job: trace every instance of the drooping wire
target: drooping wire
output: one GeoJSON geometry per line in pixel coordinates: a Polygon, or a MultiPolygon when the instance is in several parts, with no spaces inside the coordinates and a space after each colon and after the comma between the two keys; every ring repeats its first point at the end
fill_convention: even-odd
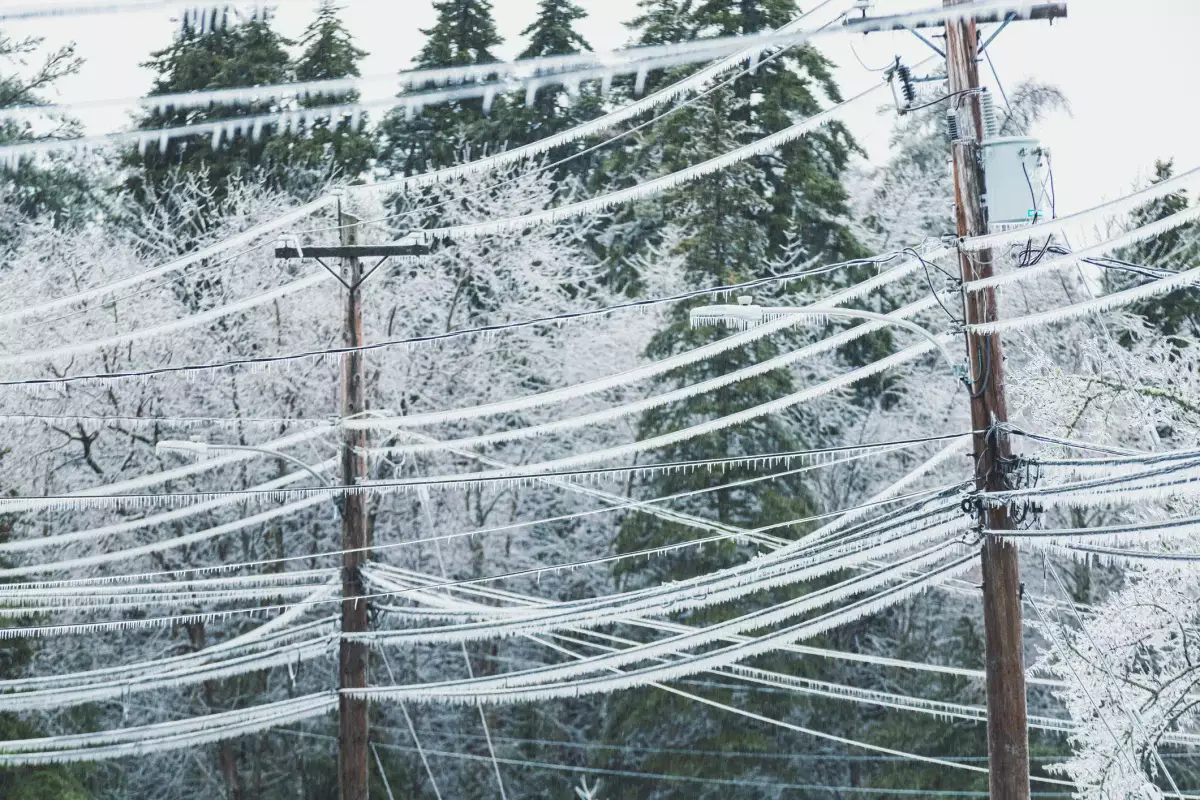
{"type": "Polygon", "coordinates": [[[193,373],[243,366],[261,366],[305,359],[330,357],[367,352],[399,346],[435,343],[475,335],[503,332],[609,315],[618,312],[681,302],[698,297],[716,294],[728,294],[770,284],[803,279],[857,266],[885,264],[902,256],[900,251],[875,258],[853,259],[812,269],[804,269],[743,282],[690,291],[669,296],[624,302],[600,308],[427,335],[379,342],[358,347],[345,347],[306,351],[282,355],[234,359],[215,362],[50,378],[36,378],[0,381],[0,386],[37,386],[58,385],[92,381],[155,377],[168,374],[193,373]]]}

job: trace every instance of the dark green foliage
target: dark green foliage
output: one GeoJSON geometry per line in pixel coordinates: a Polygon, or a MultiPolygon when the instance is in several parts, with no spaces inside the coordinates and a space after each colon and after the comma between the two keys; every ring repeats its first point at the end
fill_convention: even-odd
{"type": "MultiPolygon", "coordinates": [[[[25,161],[15,167],[0,166],[0,183],[9,202],[25,215],[51,214],[58,222],[71,218],[95,205],[95,186],[86,173],[61,156],[55,155],[33,162],[25,161]]],[[[70,44],[40,56],[43,40],[39,38],[14,39],[0,32],[0,108],[46,105],[43,93],[63,78],[76,74],[83,64],[70,44]],[[32,60],[37,64],[31,69],[27,68],[32,60]]],[[[79,136],[80,128],[74,120],[56,115],[31,115],[29,119],[18,121],[10,119],[0,122],[0,144],[79,136]]]]}
{"type": "MultiPolygon", "coordinates": [[[[287,164],[289,188],[295,189],[300,175],[307,180],[323,183],[332,178],[353,179],[368,169],[375,154],[374,137],[361,128],[365,120],[343,118],[336,121],[325,117],[314,120],[311,128],[299,135],[273,138],[266,153],[269,162],[287,164]]],[[[309,24],[299,42],[304,49],[293,67],[295,81],[301,82],[335,79],[361,75],[358,64],[368,53],[356,47],[338,14],[339,9],[329,0],[323,0],[313,21],[309,24]]],[[[328,94],[315,94],[301,98],[298,103],[303,108],[358,102],[357,91],[328,94]]]]}
{"type": "MultiPolygon", "coordinates": [[[[1160,234],[1148,241],[1125,249],[1116,255],[1122,260],[1158,269],[1184,270],[1195,267],[1200,261],[1200,225],[1190,223],[1160,234]]],[[[1187,287],[1143,301],[1130,306],[1131,311],[1142,316],[1153,326],[1169,337],[1181,335],[1194,339],[1200,337],[1200,299],[1193,288],[1187,287]]],[[[1187,209],[1190,202],[1185,190],[1169,194],[1135,211],[1129,224],[1139,227],[1187,209]]],[[[1116,270],[1106,272],[1106,282],[1113,291],[1144,283],[1147,278],[1116,270]]],[[[1173,161],[1158,161],[1155,165],[1155,184],[1172,178],[1173,161]]]]}
{"type": "MultiPolygon", "coordinates": [[[[0,766],[0,798],[7,800],[85,800],[88,796],[83,783],[85,769],[81,767],[55,766],[44,766],[6,769],[0,766]]],[[[29,639],[21,638],[0,639],[0,679],[19,678],[36,653],[29,639]]],[[[16,739],[34,738],[44,734],[12,713],[0,713],[0,741],[16,739]]],[[[7,541],[11,535],[11,520],[0,518],[0,542],[7,541]]],[[[30,624],[29,619],[15,620],[0,617],[0,624],[7,626],[30,624]]],[[[0,560],[0,567],[9,565],[0,560]]],[[[0,460],[4,456],[0,450],[0,460]]]]}
{"type": "MultiPolygon", "coordinates": [[[[603,99],[598,93],[595,85],[585,84],[571,89],[558,85],[539,88],[531,104],[526,104],[526,97],[512,96],[498,116],[507,146],[512,147],[545,138],[602,113],[603,99]]],[[[578,53],[590,49],[588,42],[574,27],[577,22],[586,17],[586,13],[572,0],[540,0],[537,17],[521,34],[529,37],[529,46],[520,54],[520,58],[537,58],[578,53]]],[[[559,172],[560,176],[568,174],[583,175],[593,166],[590,159],[576,159],[559,172]]],[[[569,147],[555,153],[556,159],[569,155],[569,147]]],[[[583,142],[571,146],[578,150],[585,147],[583,142]]]]}
{"type": "MultiPolygon", "coordinates": [[[[255,14],[243,19],[227,19],[225,24],[208,24],[202,33],[190,19],[180,29],[170,47],[153,53],[145,65],[157,74],[150,95],[280,83],[291,79],[292,72],[286,47],[292,44],[274,31],[267,16],[255,14]]],[[[231,175],[265,169],[277,185],[282,179],[281,166],[269,157],[271,126],[265,126],[261,136],[243,134],[233,137],[223,137],[215,147],[212,135],[191,136],[172,139],[163,150],[156,142],[148,144],[144,152],[128,154],[127,163],[137,169],[129,184],[134,190],[165,185],[170,170],[206,170],[217,192],[231,175]]],[[[138,121],[138,127],[149,130],[279,111],[278,103],[272,101],[220,105],[209,108],[178,109],[170,108],[149,112],[138,121]]]]}
{"type": "MultiPolygon", "coordinates": [[[[498,148],[502,142],[501,128],[494,118],[502,114],[504,100],[499,98],[487,114],[481,98],[439,104],[425,109],[413,119],[407,119],[403,110],[395,111],[385,119],[382,126],[380,161],[393,174],[409,175],[452,164],[466,157],[476,158],[486,151],[498,148]]],[[[434,27],[422,31],[428,39],[415,60],[416,68],[452,67],[494,63],[497,59],[491,50],[501,43],[492,16],[492,3],[488,0],[437,0],[433,4],[438,16],[434,27]]]]}

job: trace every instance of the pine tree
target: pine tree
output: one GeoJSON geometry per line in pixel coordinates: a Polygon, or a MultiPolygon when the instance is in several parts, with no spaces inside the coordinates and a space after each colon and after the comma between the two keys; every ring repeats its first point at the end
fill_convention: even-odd
{"type": "MultiPolygon", "coordinates": [[[[7,200],[21,213],[29,215],[49,213],[62,222],[94,206],[96,188],[86,171],[75,167],[70,160],[55,156],[37,163],[25,162],[15,167],[0,167],[0,182],[7,200]]],[[[62,79],[77,73],[84,62],[75,53],[74,45],[69,44],[45,54],[40,63],[31,72],[23,69],[29,59],[42,49],[43,39],[32,37],[13,39],[0,32],[0,64],[4,65],[0,77],[0,108],[44,105],[46,101],[41,93],[62,79]]],[[[82,130],[74,120],[57,116],[25,120],[7,119],[0,123],[0,144],[79,136],[82,130]]],[[[0,238],[8,239],[7,232],[0,231],[0,238]]]]}
{"type": "MultiPolygon", "coordinates": [[[[298,183],[324,182],[331,177],[353,179],[367,170],[375,153],[374,137],[362,129],[363,119],[357,118],[332,120],[324,116],[313,121],[311,128],[296,135],[275,138],[267,148],[269,161],[288,165],[287,186],[294,191],[299,188],[298,183]]],[[[307,27],[299,42],[304,49],[294,65],[294,79],[301,82],[335,79],[361,75],[358,63],[368,54],[357,47],[338,14],[340,10],[331,0],[322,0],[314,19],[307,27]]],[[[298,105],[303,108],[358,102],[358,93],[351,91],[331,94],[318,93],[299,98],[298,105]]]]}
{"type": "MultiPolygon", "coordinates": [[[[1200,225],[1193,223],[1175,228],[1115,255],[1130,263],[1160,269],[1180,270],[1195,267],[1200,253],[1200,225]]],[[[1200,303],[1194,290],[1185,288],[1133,305],[1130,310],[1142,316],[1165,336],[1183,335],[1195,339],[1200,337],[1200,303]]],[[[1190,203],[1186,191],[1176,191],[1138,209],[1132,216],[1131,226],[1139,227],[1187,209],[1190,203]]],[[[1145,282],[1145,277],[1115,268],[1106,272],[1106,281],[1111,292],[1145,282]]],[[[1161,183],[1173,176],[1173,161],[1156,161],[1154,183],[1161,183]]]]}
{"type": "MultiPolygon", "coordinates": [[[[856,146],[843,127],[829,126],[770,155],[755,158],[678,189],[657,202],[646,202],[622,215],[611,239],[610,257],[621,258],[657,242],[670,242],[694,288],[762,277],[805,260],[837,261],[863,253],[844,223],[848,210],[842,175],[856,146]]],[[[827,61],[815,51],[800,47],[675,112],[614,157],[608,172],[640,180],[695,164],[761,138],[819,110],[817,90],[838,99],[827,61]]],[[[775,744],[776,732],[661,691],[646,690],[614,695],[607,702],[610,741],[647,740],[662,748],[757,750],[796,747],[775,744]]],[[[643,44],[706,36],[753,33],[785,24],[797,13],[792,0],[644,0],[637,23],[643,44]]],[[[806,516],[814,510],[813,494],[797,476],[708,493],[672,506],[705,518],[748,529],[806,516]]],[[[809,423],[797,413],[770,416],[654,453],[656,460],[705,459],[784,451],[823,444],[800,434],[807,429],[835,439],[841,432],[809,423]]],[[[794,391],[791,373],[782,370],[643,415],[638,438],[645,438],[726,415],[794,391]]],[[[695,575],[747,559],[752,549],[726,542],[647,562],[628,562],[618,574],[626,583],[653,583],[695,575]]],[[[767,359],[797,342],[781,335],[680,370],[659,382],[656,392],[687,385],[767,359]]],[[[613,549],[624,552],[700,536],[696,530],[635,514],[623,523],[613,549]]],[[[647,479],[638,492],[648,498],[738,481],[752,473],[736,470],[671,474],[647,479]]],[[[723,331],[691,329],[683,306],[648,347],[647,356],[656,360],[727,334],[723,331]]],[[[804,719],[813,707],[774,695],[737,691],[732,703],[777,718],[804,719]]],[[[741,760],[704,764],[704,776],[736,777],[755,768],[741,760]]],[[[688,616],[691,625],[750,610],[745,603],[688,616]]],[[[678,771],[680,766],[649,757],[625,768],[678,771]]],[[[685,69],[647,77],[647,92],[687,74],[685,69]]],[[[614,797],[651,797],[633,786],[619,788],[614,797]]],[[[778,779],[801,778],[794,765],[779,765],[778,779]]],[[[795,671],[795,662],[779,658],[765,661],[795,671]]],[[[717,796],[719,789],[696,789],[696,796],[717,796]]],[[[787,593],[777,592],[762,602],[783,600],[787,593]]],[[[855,362],[867,356],[849,351],[846,358],[855,362]]]]}
{"type": "MultiPolygon", "coordinates": [[[[602,100],[595,85],[585,85],[568,88],[559,84],[538,89],[531,104],[523,97],[513,97],[501,116],[505,139],[510,147],[538,140],[566,129],[600,113],[602,100]]],[[[588,42],[573,26],[588,14],[572,0],[540,0],[537,17],[521,34],[529,38],[529,44],[518,57],[524,59],[573,54],[590,49],[588,42]]],[[[577,159],[562,173],[583,174],[590,166],[590,161],[577,159]]]]}
{"type": "MultiPolygon", "coordinates": [[[[286,47],[292,43],[273,30],[268,15],[257,12],[239,20],[234,12],[213,10],[203,26],[188,18],[169,47],[151,54],[151,60],[143,64],[157,73],[150,95],[282,83],[291,79],[292,71],[286,47]]],[[[268,157],[270,127],[266,125],[258,137],[247,132],[215,141],[212,135],[182,137],[171,140],[163,150],[151,142],[143,152],[130,154],[126,161],[139,169],[129,186],[139,193],[163,186],[170,169],[207,170],[217,198],[223,195],[222,185],[233,174],[247,174],[262,169],[274,172],[267,178],[276,183],[282,179],[278,164],[268,157]]],[[[279,111],[279,104],[273,101],[218,105],[211,108],[183,109],[168,108],[146,114],[139,122],[139,127],[148,130],[279,111]]]]}
{"type": "MultiPolygon", "coordinates": [[[[497,100],[492,109],[485,109],[483,99],[471,99],[437,104],[425,109],[413,119],[406,119],[403,111],[392,112],[381,127],[381,162],[390,173],[408,175],[453,164],[465,157],[478,157],[481,152],[499,147],[502,142],[500,130],[493,117],[502,111],[503,99],[497,100]]],[[[488,0],[436,0],[433,4],[438,16],[432,28],[421,30],[428,38],[415,60],[416,68],[432,68],[489,64],[498,60],[491,50],[502,42],[492,17],[492,3],[488,0]]]]}

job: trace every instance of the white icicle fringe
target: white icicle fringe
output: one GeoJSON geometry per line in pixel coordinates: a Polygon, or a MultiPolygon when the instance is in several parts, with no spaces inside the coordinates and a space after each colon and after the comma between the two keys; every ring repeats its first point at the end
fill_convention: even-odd
{"type": "MultiPolygon", "coordinates": [[[[31,508],[83,507],[96,506],[106,508],[153,505],[174,502],[198,502],[220,497],[259,498],[281,501],[298,494],[308,499],[355,493],[367,495],[411,491],[426,487],[463,488],[485,482],[501,487],[525,486],[550,472],[571,470],[671,445],[781,411],[825,396],[885,370],[909,362],[933,349],[931,342],[923,341],[877,361],[781,398],[703,423],[648,439],[591,452],[523,466],[451,475],[428,476],[398,481],[366,481],[356,486],[285,490],[269,492],[241,491],[184,494],[83,496],[77,495],[41,498],[0,498],[0,513],[31,508]]],[[[662,468],[649,465],[637,468],[651,473],[662,468]]],[[[943,334],[940,339],[950,341],[950,335],[943,334]]]]}
{"type": "MultiPolygon", "coordinates": [[[[670,371],[693,364],[795,326],[796,320],[781,320],[742,332],[647,365],[579,384],[511,400],[445,411],[428,412],[399,417],[362,418],[342,421],[345,429],[387,429],[428,426],[516,412],[564,402],[653,378],[670,371]]],[[[920,269],[919,261],[912,259],[806,307],[811,308],[830,307],[859,298],[877,289],[909,276],[920,269]]],[[[924,257],[933,258],[934,253],[924,257]]]]}
{"type": "Polygon", "coordinates": [[[978,496],[990,505],[1015,507],[1029,498],[1044,506],[1073,506],[1082,507],[1123,504],[1137,500],[1170,498],[1195,494],[1200,488],[1200,463],[1189,461],[1178,464],[1174,464],[1066,484],[983,494],[978,496]]]}
{"type": "MultiPolygon", "coordinates": [[[[808,34],[766,32],[643,46],[600,53],[589,51],[502,63],[408,71],[388,76],[350,78],[201,91],[140,98],[137,102],[145,109],[160,111],[217,105],[261,103],[280,96],[307,97],[335,96],[353,91],[376,79],[399,80],[400,88],[418,91],[365,101],[335,103],[148,130],[112,133],[0,147],[0,160],[8,162],[65,149],[82,150],[134,142],[142,152],[153,142],[161,148],[178,137],[212,135],[215,148],[223,138],[261,135],[267,128],[299,134],[320,119],[360,119],[366,112],[404,107],[407,115],[431,105],[516,91],[526,87],[568,86],[586,81],[599,81],[622,75],[662,70],[750,51],[754,54],[778,47],[789,47],[805,42],[808,34]],[[427,90],[429,86],[449,88],[427,90]]],[[[18,107],[7,115],[28,115],[30,107],[18,107]]]]}
{"type": "MultiPolygon", "coordinates": [[[[57,547],[76,542],[103,538],[165,524],[236,503],[237,497],[225,497],[188,505],[169,512],[78,531],[35,538],[15,539],[0,543],[0,552],[20,552],[51,547],[57,547]]],[[[270,491],[288,486],[311,477],[308,473],[302,470],[298,470],[251,488],[262,491],[270,491]]],[[[313,465],[313,469],[319,472],[336,466],[339,462],[338,457],[313,465]]],[[[0,585],[0,594],[5,589],[0,585]]]]}
{"type": "MultiPolygon", "coordinates": [[[[893,564],[788,601],[725,621],[617,651],[564,664],[554,664],[497,676],[435,682],[406,688],[452,698],[465,689],[474,692],[532,686],[541,686],[678,653],[683,650],[693,650],[751,630],[767,628],[819,609],[839,603],[854,595],[880,588],[903,577],[907,569],[923,567],[944,560],[952,542],[944,542],[893,564]]],[[[769,635],[751,641],[741,642],[723,649],[730,652],[742,647],[750,647],[768,640],[769,635]]],[[[863,600],[844,608],[862,605],[863,600]]],[[[911,585],[915,579],[911,579],[905,585],[911,585]]]]}
{"type": "Polygon", "coordinates": [[[160,592],[173,592],[202,591],[222,587],[238,587],[274,584],[284,582],[295,584],[306,581],[327,580],[341,571],[339,567],[324,568],[223,577],[150,582],[107,583],[75,586],[70,584],[58,586],[52,581],[43,586],[0,583],[0,602],[29,598],[56,596],[89,597],[105,597],[124,594],[135,596],[160,592]]]}
{"type": "Polygon", "coordinates": [[[334,278],[329,272],[322,270],[267,291],[202,312],[150,327],[113,335],[39,350],[0,356],[0,366],[8,366],[62,358],[92,352],[103,348],[127,344],[204,325],[230,315],[250,310],[273,302],[282,297],[311,288],[334,278]]]}
{"type": "Polygon", "coordinates": [[[1067,255],[1046,260],[1033,266],[994,275],[965,283],[962,288],[970,294],[990,287],[1002,286],[1080,264],[1087,258],[1093,258],[1141,242],[1200,219],[1200,205],[1195,205],[1176,213],[1137,228],[1098,244],[1067,255]]]}
{"type": "Polygon", "coordinates": [[[1024,242],[1031,237],[1039,237],[1061,232],[1068,227],[1087,225],[1107,216],[1122,216],[1145,204],[1175,192],[1181,191],[1200,178],[1200,167],[1195,167],[1167,180],[1152,184],[1141,190],[1080,212],[1008,231],[962,239],[959,244],[963,250],[974,252],[1016,243],[1024,242]]]}
{"type": "MultiPolygon", "coordinates": [[[[621,690],[676,679],[723,666],[774,650],[798,640],[811,637],[878,612],[919,593],[939,582],[967,571],[974,566],[978,556],[974,552],[918,578],[802,623],[761,636],[749,642],[726,646],[702,655],[688,656],[673,662],[610,675],[540,684],[532,673],[547,677],[571,674],[583,674],[619,664],[636,657],[625,650],[551,668],[470,681],[407,687],[384,687],[344,691],[352,696],[395,701],[462,703],[487,702],[491,703],[524,702],[621,690]]],[[[681,637],[672,637],[649,646],[630,648],[638,654],[669,650],[681,637]]],[[[719,624],[703,630],[710,634],[719,624]]]]}
{"type": "MultiPolygon", "coordinates": [[[[1064,555],[1077,560],[1085,560],[1089,562],[1094,559],[1105,565],[1117,566],[1128,569],[1179,570],[1194,571],[1200,559],[1200,553],[1183,553],[1171,551],[1150,551],[1140,548],[1125,548],[1097,546],[1089,544],[1062,544],[1049,548],[1060,555],[1064,555]]],[[[1136,544],[1146,544],[1145,540],[1139,538],[1136,544]]]]}
{"type": "MultiPolygon", "coordinates": [[[[886,327],[884,322],[868,322],[759,363],[695,384],[637,401],[575,417],[523,428],[513,428],[492,433],[458,439],[372,449],[368,452],[395,455],[439,451],[448,449],[477,447],[516,440],[546,436],[583,427],[602,424],[637,414],[672,403],[681,401],[768,373],[829,351],[886,327]]],[[[932,298],[925,298],[889,314],[898,319],[905,319],[933,307],[936,301],[932,298]]]]}
{"type": "MultiPolygon", "coordinates": [[[[226,523],[172,538],[120,550],[101,553],[53,562],[37,562],[0,569],[0,578],[19,576],[77,569],[126,560],[203,541],[231,533],[269,521],[289,516],[311,507],[326,503],[329,499],[321,494],[306,497],[285,505],[226,523]]],[[[210,570],[217,573],[226,567],[217,564],[210,570]]],[[[223,497],[217,494],[212,497],[223,497]]]]}
{"type": "Polygon", "coordinates": [[[1038,325],[1049,324],[1084,315],[1103,311],[1182,288],[1191,286],[1200,280],[1200,265],[1172,276],[1161,278],[1139,286],[1043,312],[986,323],[967,325],[967,331],[976,334],[989,334],[1028,328],[1038,325]]]}
{"type": "Polygon", "coordinates": [[[416,230],[401,241],[428,244],[446,239],[457,241],[499,234],[518,233],[531,227],[604,212],[615,206],[654,196],[754,157],[768,153],[815,130],[825,123],[839,120],[863,100],[883,90],[886,85],[881,83],[829,109],[757,141],[679,171],[633,186],[569,204],[515,217],[439,228],[416,230]]]}
{"type": "MultiPolygon", "coordinates": [[[[863,688],[763,670],[739,664],[732,664],[717,671],[758,683],[787,687],[800,692],[834,699],[849,700],[884,707],[930,714],[942,719],[958,718],[979,722],[987,722],[987,707],[941,701],[863,688]]],[[[1032,715],[1027,719],[1031,728],[1068,732],[1077,728],[1072,720],[1032,715]]]]}
{"type": "Polygon", "coordinates": [[[308,584],[210,590],[101,595],[80,595],[53,593],[22,598],[0,596],[0,617],[19,618],[58,613],[70,613],[77,614],[107,611],[122,608],[182,607],[210,606],[259,600],[274,600],[281,601],[297,597],[306,597],[312,593],[313,586],[308,584]],[[41,605],[9,605],[9,603],[41,601],[41,605]]]}
{"type": "Polygon", "coordinates": [[[159,266],[95,287],[40,303],[0,312],[0,324],[79,304],[183,269],[189,266],[250,242],[262,236],[276,231],[313,214],[335,203],[338,198],[334,195],[327,195],[240,233],[192,252],[159,266]]]}
{"type": "MultiPolygon", "coordinates": [[[[899,537],[923,531],[942,522],[967,519],[961,513],[960,500],[956,498],[940,506],[925,509],[926,501],[919,501],[911,506],[858,525],[842,534],[836,543],[830,542],[813,545],[796,542],[768,553],[758,555],[743,563],[681,581],[675,581],[663,586],[651,586],[622,594],[625,599],[638,597],[661,596],[665,593],[677,595],[682,592],[695,590],[701,593],[720,582],[743,576],[745,580],[754,581],[767,577],[771,569],[787,564],[795,558],[817,552],[828,552],[829,548],[855,543],[851,547],[866,546],[872,537],[899,537]]],[[[374,563],[365,568],[366,574],[383,574],[408,584],[407,572],[383,563],[374,563]]],[[[493,591],[466,583],[449,587],[450,591],[488,592],[493,591]]],[[[595,598],[557,604],[561,608],[586,606],[597,601],[595,598]]],[[[743,536],[753,531],[733,529],[726,535],[730,537],[743,536]]],[[[681,545],[698,542],[683,541],[681,545]]]]}
{"type": "MultiPolygon", "coordinates": [[[[261,458],[263,454],[250,451],[235,451],[212,458],[201,460],[194,463],[138,477],[76,491],[65,496],[73,498],[95,497],[138,490],[218,469],[243,461],[261,458]]],[[[278,450],[311,441],[336,431],[336,425],[326,425],[293,434],[255,445],[263,450],[278,450]]],[[[3,507],[4,513],[15,513],[48,507],[41,498],[11,499],[3,507]]],[[[322,463],[337,463],[336,459],[322,463]]]]}
{"type": "Polygon", "coordinates": [[[219,741],[326,714],[337,708],[338,700],[335,693],[321,693],[275,703],[178,721],[77,736],[60,736],[0,743],[0,766],[23,766],[64,763],[143,755],[219,741]]]}
{"type": "Polygon", "coordinates": [[[263,653],[229,658],[199,666],[88,683],[75,688],[61,688],[0,694],[0,711],[15,712],[66,708],[88,703],[127,697],[131,695],[164,689],[181,688],[212,680],[220,680],[277,667],[293,665],[323,657],[333,656],[336,651],[339,633],[332,632],[320,638],[281,646],[263,653]]]}
{"type": "MultiPolygon", "coordinates": [[[[473,641],[607,624],[635,614],[658,615],[706,608],[770,589],[807,581],[937,539],[964,531],[970,525],[968,520],[957,520],[896,539],[866,543],[794,562],[775,569],[764,567],[747,576],[737,576],[722,583],[685,590],[675,590],[668,586],[669,593],[648,597],[621,595],[599,598],[588,606],[564,604],[545,611],[531,611],[522,616],[506,612],[500,618],[439,627],[372,633],[361,638],[371,641],[393,643],[412,643],[473,641]]],[[[370,579],[382,587],[402,587],[377,572],[370,579]]],[[[819,590],[813,596],[828,590],[819,590]]]]}
{"type": "MultiPolygon", "coordinates": [[[[900,479],[869,498],[863,506],[883,501],[895,496],[953,456],[964,453],[963,443],[970,440],[970,436],[965,436],[961,439],[953,441],[936,454],[919,465],[900,479]]],[[[857,510],[853,510],[815,530],[798,540],[797,544],[808,545],[823,541],[864,515],[869,509],[864,507],[857,510]]]]}
{"type": "MultiPolygon", "coordinates": [[[[110,681],[148,679],[181,670],[201,667],[226,658],[258,653],[287,645],[305,637],[318,638],[337,633],[337,617],[331,616],[288,628],[269,630],[252,640],[247,634],[192,653],[127,664],[66,673],[0,680],[0,702],[8,695],[19,696],[35,692],[58,691],[93,686],[110,681]]],[[[271,623],[268,623],[249,633],[256,633],[271,623]]]]}

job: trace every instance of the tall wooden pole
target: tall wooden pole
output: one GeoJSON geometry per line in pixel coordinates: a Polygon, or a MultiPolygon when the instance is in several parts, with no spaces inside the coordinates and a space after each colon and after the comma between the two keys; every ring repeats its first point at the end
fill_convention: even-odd
{"type": "MultiPolygon", "coordinates": [[[[365,496],[348,492],[343,502],[341,546],[344,551],[342,578],[342,633],[360,633],[368,630],[368,612],[366,600],[357,599],[365,595],[360,566],[366,560],[367,532],[365,496]]],[[[369,787],[367,700],[341,695],[339,700],[339,800],[367,800],[369,787]]],[[[343,345],[357,349],[364,344],[360,296],[361,264],[357,257],[343,257],[342,278],[348,285],[344,324],[343,345]]],[[[366,409],[362,351],[353,350],[344,357],[341,379],[341,410],[343,418],[359,414],[366,409]]],[[[368,649],[366,643],[342,638],[339,650],[339,688],[367,688],[368,649]]],[[[342,471],[343,485],[356,485],[366,474],[366,432],[358,430],[343,430],[342,471]]],[[[357,219],[342,212],[339,206],[341,245],[357,244],[357,219]]]]}
{"type": "MultiPolygon", "coordinates": [[[[1009,541],[989,535],[982,547],[983,595],[988,716],[989,796],[992,800],[1028,800],[1030,796],[1025,676],[1023,653],[1021,591],[1017,549],[1009,541]]],[[[960,238],[987,233],[980,149],[983,127],[979,94],[957,95],[950,102],[957,103],[961,139],[952,144],[957,227],[960,238]]],[[[972,379],[971,417],[974,431],[987,431],[1007,419],[1004,360],[1000,336],[967,334],[966,343],[972,379]]],[[[951,94],[978,88],[976,23],[972,21],[958,21],[945,24],[948,85],[951,94]]],[[[1003,467],[1012,452],[1006,432],[976,433],[974,444],[977,489],[996,492],[1005,488],[1003,467]]],[[[997,320],[997,300],[993,288],[963,297],[967,324],[997,320]]],[[[960,270],[964,283],[992,275],[991,251],[960,253],[960,270]]],[[[981,517],[986,528],[1005,531],[1013,527],[1006,508],[986,508],[981,517]]],[[[948,7],[966,0],[943,0],[948,7]]]]}

